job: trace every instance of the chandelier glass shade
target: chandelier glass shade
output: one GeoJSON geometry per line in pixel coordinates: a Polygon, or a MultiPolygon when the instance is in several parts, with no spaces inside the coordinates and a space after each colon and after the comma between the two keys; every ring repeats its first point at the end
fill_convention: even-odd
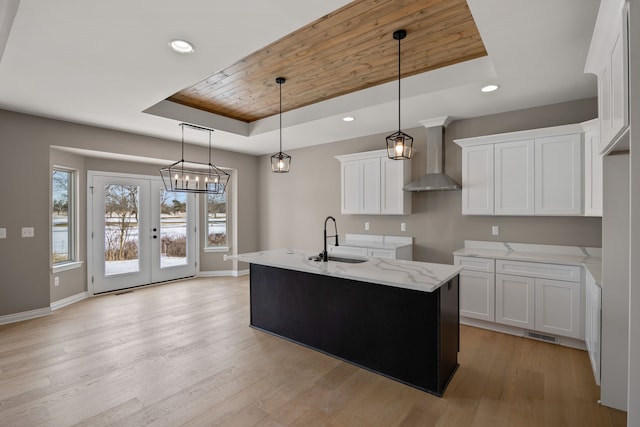
{"type": "Polygon", "coordinates": [[[160,169],[160,173],[166,190],[176,192],[202,193],[209,194],[224,194],[230,179],[230,174],[211,163],[211,136],[213,129],[206,128],[185,123],[181,123],[180,126],[182,130],[182,159],[160,169]],[[205,163],[194,161],[184,161],[184,131],[185,127],[196,130],[203,131],[208,133],[209,147],[209,162],[205,163]]]}

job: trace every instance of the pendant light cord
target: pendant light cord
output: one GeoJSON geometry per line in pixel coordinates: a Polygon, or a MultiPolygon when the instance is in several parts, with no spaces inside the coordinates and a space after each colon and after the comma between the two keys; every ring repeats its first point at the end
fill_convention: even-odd
{"type": "Polygon", "coordinates": [[[398,38],[398,122],[399,126],[398,130],[400,133],[401,129],[401,46],[401,38],[398,38]]]}
{"type": "Polygon", "coordinates": [[[279,103],[280,107],[279,118],[279,131],[280,129],[279,136],[279,151],[281,155],[282,153],[282,82],[279,82],[279,103]]]}

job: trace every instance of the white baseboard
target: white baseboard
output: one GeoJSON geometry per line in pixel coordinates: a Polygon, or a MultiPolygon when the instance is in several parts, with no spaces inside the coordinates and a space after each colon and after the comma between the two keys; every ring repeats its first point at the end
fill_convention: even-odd
{"type": "Polygon", "coordinates": [[[36,318],[45,316],[50,315],[52,311],[50,307],[22,312],[0,316],[0,325],[8,324],[36,318]]]}
{"type": "Polygon", "coordinates": [[[64,307],[88,298],[88,292],[82,292],[63,299],[58,301],[52,302],[50,306],[52,311],[54,311],[64,307]]]}
{"type": "Polygon", "coordinates": [[[229,270],[207,271],[202,271],[198,272],[197,277],[229,277],[227,276],[237,277],[244,276],[249,274],[249,270],[248,269],[244,270],[229,270]]]}
{"type": "MultiPolygon", "coordinates": [[[[461,316],[460,319],[460,324],[476,327],[516,336],[526,337],[525,330],[515,327],[495,323],[461,316]]],[[[584,341],[572,338],[559,336],[555,336],[559,341],[555,344],[587,351],[586,345],[584,341]]],[[[544,335],[548,335],[547,333],[543,333],[544,335]]]]}

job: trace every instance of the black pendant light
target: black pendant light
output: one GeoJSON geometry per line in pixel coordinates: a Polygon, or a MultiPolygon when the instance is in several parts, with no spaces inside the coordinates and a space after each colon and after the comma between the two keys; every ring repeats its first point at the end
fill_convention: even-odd
{"type": "Polygon", "coordinates": [[[388,157],[389,159],[398,160],[406,160],[411,158],[412,152],[413,138],[409,135],[401,131],[400,120],[401,116],[400,111],[401,98],[400,83],[401,79],[400,56],[400,41],[406,37],[406,30],[401,29],[394,32],[393,34],[393,38],[398,41],[398,131],[390,135],[386,138],[388,157]]]}
{"type": "Polygon", "coordinates": [[[279,152],[271,156],[271,166],[272,172],[279,173],[288,173],[290,170],[291,156],[287,154],[282,151],[282,84],[287,80],[283,77],[279,77],[274,81],[279,85],[280,89],[280,109],[279,118],[280,122],[279,129],[279,152]]]}

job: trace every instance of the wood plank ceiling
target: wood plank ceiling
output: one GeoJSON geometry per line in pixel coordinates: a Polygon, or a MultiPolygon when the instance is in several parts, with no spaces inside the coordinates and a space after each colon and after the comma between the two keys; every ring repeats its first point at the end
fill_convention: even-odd
{"type": "Polygon", "coordinates": [[[405,29],[408,35],[401,43],[401,60],[402,78],[487,55],[487,53],[465,0],[357,0],[307,25],[201,81],[170,96],[167,100],[249,123],[279,113],[279,91],[275,79],[280,76],[287,78],[282,87],[283,111],[287,111],[398,79],[397,57],[398,43],[391,35],[395,30],[405,29]]]}

